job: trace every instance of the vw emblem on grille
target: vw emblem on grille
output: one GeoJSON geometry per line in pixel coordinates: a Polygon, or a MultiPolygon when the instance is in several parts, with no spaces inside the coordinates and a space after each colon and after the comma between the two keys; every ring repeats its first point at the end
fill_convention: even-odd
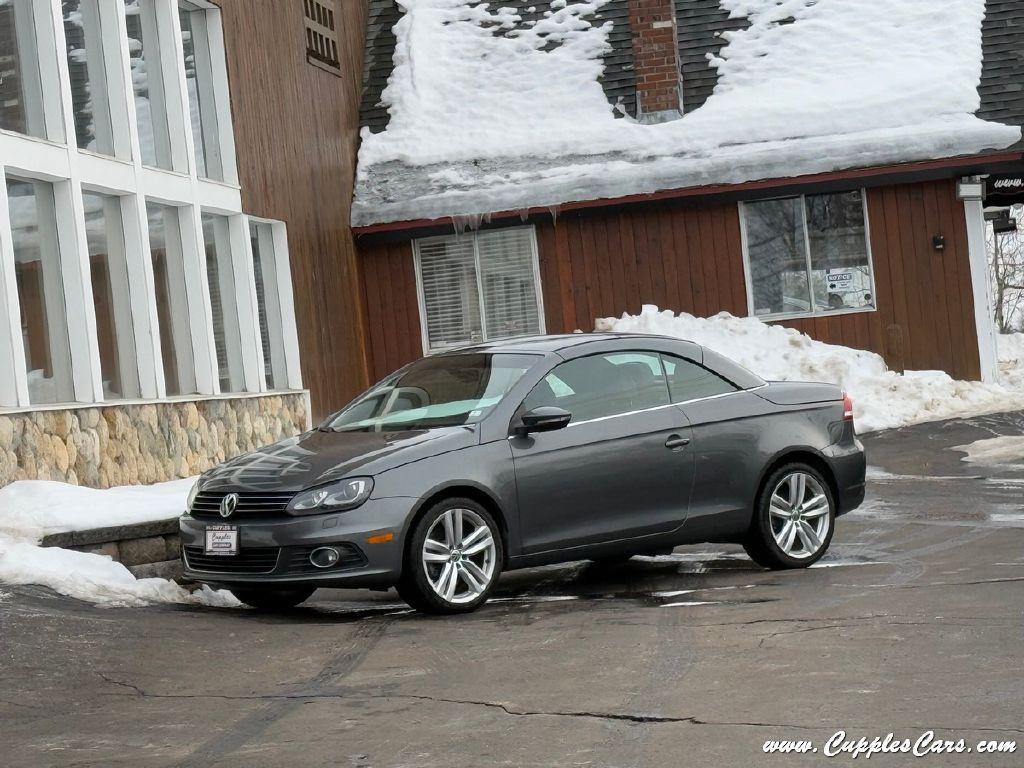
{"type": "Polygon", "coordinates": [[[239,497],[237,493],[228,493],[221,501],[219,509],[220,516],[223,518],[229,518],[235,511],[239,502],[239,497]]]}

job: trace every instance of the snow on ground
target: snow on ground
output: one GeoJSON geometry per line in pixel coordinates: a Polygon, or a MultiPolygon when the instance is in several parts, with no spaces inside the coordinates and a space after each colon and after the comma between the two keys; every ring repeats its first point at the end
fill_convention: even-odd
{"type": "Polygon", "coordinates": [[[205,587],[191,593],[172,581],[156,578],[137,579],[126,567],[106,556],[38,545],[45,534],[175,518],[184,510],[187,495],[194,480],[188,479],[148,486],[130,486],[99,490],[48,481],[20,481],[0,489],[0,583],[11,585],[40,585],[74,598],[110,607],[137,606],[152,603],[190,603],[224,607],[240,605],[231,594],[205,587]]]}
{"type": "Polygon", "coordinates": [[[523,20],[514,9],[466,0],[399,0],[405,13],[395,26],[394,70],[382,98],[390,113],[389,127],[379,134],[363,131],[353,220],[358,224],[430,216],[479,214],[708,184],[724,183],[959,155],[1008,146],[1020,138],[1020,129],[977,119],[985,0],[947,0],[940,9],[930,0],[720,0],[723,9],[750,22],[748,29],[722,33],[727,42],[712,63],[719,71],[719,83],[706,104],[680,119],[652,126],[616,116],[599,82],[612,24],[599,18],[606,0],[552,1],[546,17],[534,24],[523,20]]]}
{"type": "Polygon", "coordinates": [[[101,490],[51,481],[18,481],[0,489],[0,534],[39,542],[46,534],[172,519],[183,513],[188,493],[195,481],[191,478],[144,486],[127,486],[101,490]]]}
{"type": "Polygon", "coordinates": [[[1002,436],[993,438],[979,440],[965,445],[955,446],[953,450],[961,451],[966,454],[961,460],[965,462],[988,464],[1000,464],[1015,463],[1024,461],[1024,436],[1002,436]]]}
{"type": "Polygon", "coordinates": [[[647,304],[639,315],[597,319],[596,330],[667,335],[686,339],[708,347],[738,362],[766,380],[793,380],[829,382],[841,386],[853,397],[857,430],[864,432],[956,417],[1024,408],[1024,391],[1000,385],[958,381],[941,371],[911,371],[901,374],[888,370],[882,358],[874,353],[823,343],[795,330],[764,323],[755,317],[739,318],[723,313],[710,318],[698,318],[685,313],[675,314],[647,304]]]}
{"type": "Polygon", "coordinates": [[[1010,333],[997,336],[997,349],[1000,378],[1001,383],[1010,388],[1024,390],[1024,333],[1010,333]]]}

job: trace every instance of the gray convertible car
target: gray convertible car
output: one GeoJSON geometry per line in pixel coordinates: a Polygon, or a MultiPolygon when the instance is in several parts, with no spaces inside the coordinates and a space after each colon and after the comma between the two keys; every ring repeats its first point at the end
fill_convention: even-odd
{"type": "Polygon", "coordinates": [[[819,559],[830,545],[836,518],[863,502],[866,458],[855,434],[851,400],[830,384],[767,382],[712,351],[687,341],[644,335],[578,334],[513,339],[473,346],[421,359],[392,374],[313,430],[226,463],[198,479],[181,522],[185,576],[230,589],[244,603],[267,610],[292,608],[319,587],[397,588],[403,599],[422,611],[444,613],[471,611],[486,601],[502,571],[570,560],[612,560],[670,551],[677,545],[701,542],[739,542],[756,562],[768,568],[804,568],[819,559]]]}

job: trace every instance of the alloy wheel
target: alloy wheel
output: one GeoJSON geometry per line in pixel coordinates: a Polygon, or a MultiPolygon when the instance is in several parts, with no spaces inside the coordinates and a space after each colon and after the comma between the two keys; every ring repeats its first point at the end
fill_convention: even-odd
{"type": "Polygon", "coordinates": [[[421,559],[428,582],[438,597],[451,604],[463,604],[472,602],[486,591],[494,577],[497,551],[493,533],[482,517],[472,510],[461,508],[445,510],[429,528],[421,552],[421,559]]]}
{"type": "Polygon", "coordinates": [[[832,521],[829,498],[822,485],[815,477],[805,472],[796,471],[784,476],[775,487],[769,502],[769,515],[771,530],[776,543],[785,554],[796,559],[810,558],[819,552],[827,538],[832,521]]]}

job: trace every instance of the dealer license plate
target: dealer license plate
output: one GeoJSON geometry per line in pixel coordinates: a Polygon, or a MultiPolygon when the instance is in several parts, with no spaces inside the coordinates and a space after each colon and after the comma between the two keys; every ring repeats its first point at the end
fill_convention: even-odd
{"type": "Polygon", "coordinates": [[[219,525],[207,525],[205,532],[205,555],[216,555],[229,556],[238,554],[238,526],[218,524],[219,525]]]}

